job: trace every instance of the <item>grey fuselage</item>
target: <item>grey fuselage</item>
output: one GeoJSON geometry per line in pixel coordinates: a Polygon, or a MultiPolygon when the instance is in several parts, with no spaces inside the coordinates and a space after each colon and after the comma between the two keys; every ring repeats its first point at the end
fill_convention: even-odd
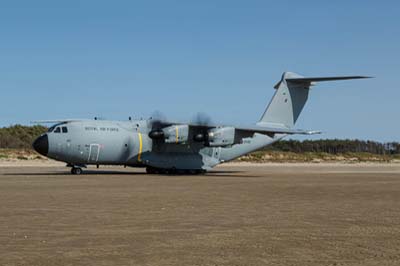
{"type": "Polygon", "coordinates": [[[272,137],[255,133],[252,137],[244,138],[241,143],[226,147],[207,147],[202,143],[191,141],[181,144],[157,143],[149,137],[150,128],[150,120],[113,121],[99,120],[81,120],[61,123],[52,127],[43,137],[48,139],[47,157],[73,165],[124,165],[134,167],[152,167],[170,169],[197,169],[208,170],[221,163],[229,161],[253,151],[260,149],[282,138],[282,134],[272,137]]]}

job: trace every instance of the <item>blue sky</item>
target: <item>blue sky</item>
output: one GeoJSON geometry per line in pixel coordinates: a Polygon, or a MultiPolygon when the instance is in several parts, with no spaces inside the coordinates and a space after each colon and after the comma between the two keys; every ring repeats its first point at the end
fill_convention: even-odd
{"type": "Polygon", "coordinates": [[[1,92],[0,127],[18,123],[28,124],[30,120],[65,118],[91,118],[95,116],[124,120],[128,117],[149,117],[158,109],[168,118],[176,120],[191,120],[197,112],[205,112],[216,122],[232,124],[249,124],[257,121],[274,93],[273,87],[284,71],[292,71],[308,76],[345,75],[371,75],[376,79],[322,83],[313,89],[309,101],[296,126],[300,128],[322,130],[327,133],[316,138],[357,138],[384,141],[400,141],[399,103],[400,99],[399,78],[400,68],[400,1],[186,1],[88,1],[1,1],[0,6],[0,88],[1,92]]]}

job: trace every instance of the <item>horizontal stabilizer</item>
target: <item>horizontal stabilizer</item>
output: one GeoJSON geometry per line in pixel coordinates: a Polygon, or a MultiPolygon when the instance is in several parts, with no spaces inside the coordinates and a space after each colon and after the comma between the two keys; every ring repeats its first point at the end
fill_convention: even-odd
{"type": "Polygon", "coordinates": [[[277,90],[284,80],[293,84],[298,84],[308,86],[314,85],[314,82],[331,81],[343,80],[360,79],[372,78],[373,77],[365,76],[342,76],[322,77],[304,77],[292,72],[285,72],[282,77],[282,79],[273,87],[277,90]]]}
{"type": "Polygon", "coordinates": [[[323,81],[333,81],[370,78],[371,77],[357,75],[347,76],[317,77],[305,77],[292,72],[284,72],[279,82],[273,87],[277,90],[273,98],[266,109],[260,120],[265,126],[276,125],[282,125],[288,128],[292,128],[296,122],[307,101],[311,86],[315,85],[315,83],[323,81]]]}
{"type": "Polygon", "coordinates": [[[342,80],[359,79],[371,78],[372,77],[364,76],[338,76],[334,77],[314,77],[296,78],[287,78],[286,81],[298,83],[309,83],[313,82],[330,81],[342,80]]]}

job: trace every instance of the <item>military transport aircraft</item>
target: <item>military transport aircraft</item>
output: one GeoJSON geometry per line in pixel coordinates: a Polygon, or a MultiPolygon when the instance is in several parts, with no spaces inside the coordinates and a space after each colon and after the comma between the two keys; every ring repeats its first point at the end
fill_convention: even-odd
{"type": "Polygon", "coordinates": [[[288,135],[297,134],[316,134],[321,132],[296,129],[293,128],[307,100],[311,86],[316,82],[338,80],[369,78],[362,76],[321,77],[307,78],[291,72],[285,72],[280,80],[275,86],[276,91],[259,122],[249,126],[214,125],[200,121],[192,123],[180,123],[159,119],[119,121],[95,120],[80,120],[36,121],[38,122],[58,123],[48,129],[48,132],[38,137],[33,143],[33,147],[38,153],[56,160],[66,162],[72,174],[82,174],[82,167],[89,165],[121,165],[133,167],[146,167],[147,173],[159,174],[202,173],[217,165],[231,160],[269,145],[288,135]]]}

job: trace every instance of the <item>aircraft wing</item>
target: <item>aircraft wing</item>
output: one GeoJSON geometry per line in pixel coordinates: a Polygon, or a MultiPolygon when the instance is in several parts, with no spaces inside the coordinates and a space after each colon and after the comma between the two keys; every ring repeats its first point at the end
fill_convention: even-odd
{"type": "Polygon", "coordinates": [[[55,119],[51,120],[37,120],[29,122],[32,124],[51,124],[64,123],[80,121],[91,121],[88,119],[55,119]]]}
{"type": "Polygon", "coordinates": [[[195,131],[200,130],[208,130],[222,128],[227,127],[234,128],[236,132],[241,133],[243,135],[247,135],[257,133],[268,135],[281,134],[286,134],[291,135],[295,134],[308,135],[320,134],[323,132],[319,131],[297,129],[293,129],[282,127],[275,127],[256,125],[237,126],[231,125],[226,125],[214,124],[210,123],[208,124],[204,124],[192,122],[187,123],[177,122],[162,122],[160,127],[164,127],[176,125],[187,125],[195,131]]]}
{"type": "Polygon", "coordinates": [[[202,143],[206,146],[213,147],[221,147],[243,143],[243,139],[252,137],[257,133],[266,135],[272,138],[277,134],[285,135],[300,134],[310,135],[322,133],[318,131],[314,131],[288,128],[277,125],[277,127],[257,124],[248,126],[229,126],[212,124],[192,123],[174,123],[163,121],[165,122],[158,122],[153,124],[152,129],[149,133],[149,137],[155,140],[161,140],[160,142],[156,142],[156,145],[163,145],[164,143],[175,144],[183,144],[189,142],[195,142],[202,143]]]}
{"type": "Polygon", "coordinates": [[[321,134],[321,131],[314,131],[308,130],[296,129],[280,128],[257,126],[256,124],[256,126],[236,127],[235,128],[236,130],[246,132],[250,132],[264,134],[288,134],[292,135],[293,134],[312,135],[317,134],[321,134]]]}

